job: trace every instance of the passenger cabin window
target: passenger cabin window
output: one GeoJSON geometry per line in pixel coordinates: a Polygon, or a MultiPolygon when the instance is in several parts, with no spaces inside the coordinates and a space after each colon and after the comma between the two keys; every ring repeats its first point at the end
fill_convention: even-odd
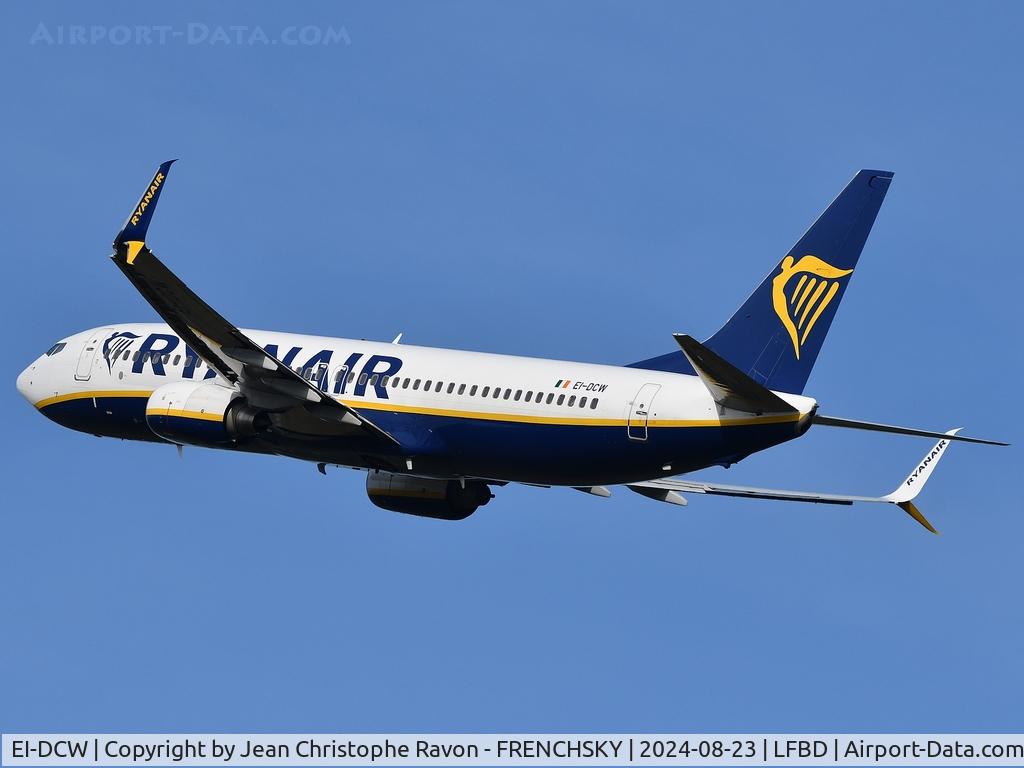
{"type": "Polygon", "coordinates": [[[123,355],[123,360],[127,361],[130,357],[131,356],[131,352],[130,350],[126,350],[123,355]]]}
{"type": "Polygon", "coordinates": [[[561,393],[558,397],[557,401],[557,405],[561,406],[565,400],[565,395],[561,393]]]}
{"type": "Polygon", "coordinates": [[[449,395],[453,393],[455,388],[455,383],[453,382],[448,384],[447,393],[449,395]]]}
{"type": "Polygon", "coordinates": [[[348,382],[349,384],[353,383],[353,382],[355,378],[355,371],[353,370],[348,373],[348,382]]]}
{"type": "Polygon", "coordinates": [[[466,387],[466,385],[464,384],[460,384],[458,389],[458,393],[459,395],[463,395],[465,391],[466,387]]]}
{"type": "Polygon", "coordinates": [[[45,356],[49,357],[54,355],[58,353],[63,350],[66,346],[66,342],[61,342],[53,345],[45,354],[45,356]]]}
{"type": "Polygon", "coordinates": [[[174,358],[173,363],[176,367],[179,364],[181,357],[180,355],[175,355],[174,358]]]}
{"type": "Polygon", "coordinates": [[[552,402],[554,398],[554,394],[550,392],[547,396],[546,400],[546,404],[550,405],[552,402]]]}
{"type": "Polygon", "coordinates": [[[538,391],[536,394],[535,402],[539,404],[540,403],[542,402],[544,396],[542,392],[538,391]]]}
{"type": "Polygon", "coordinates": [[[514,398],[515,401],[519,401],[522,395],[522,390],[516,390],[514,398]]]}
{"type": "Polygon", "coordinates": [[[533,392],[528,390],[525,397],[525,401],[529,403],[530,402],[532,401],[533,392]]]}
{"type": "Polygon", "coordinates": [[[504,397],[503,399],[507,400],[510,398],[511,394],[511,389],[505,389],[504,393],[504,397]]]}
{"type": "Polygon", "coordinates": [[[598,403],[598,399],[594,398],[591,402],[590,406],[591,410],[593,410],[597,408],[598,403]]]}
{"type": "Polygon", "coordinates": [[[392,388],[396,388],[400,387],[401,381],[400,377],[394,377],[391,382],[391,383],[392,388]]]}
{"type": "Polygon", "coordinates": [[[376,386],[377,383],[379,378],[378,374],[372,374],[374,375],[370,376],[369,381],[370,386],[376,386]]]}
{"type": "Polygon", "coordinates": [[[413,390],[418,390],[420,386],[421,382],[421,379],[416,378],[413,384],[413,390]]]}
{"type": "Polygon", "coordinates": [[[360,386],[364,386],[366,384],[367,380],[367,375],[366,373],[362,373],[359,377],[359,382],[358,382],[360,386]]]}
{"type": "Polygon", "coordinates": [[[402,386],[403,390],[408,388],[410,383],[410,379],[408,378],[404,378],[402,382],[402,386]]]}
{"type": "Polygon", "coordinates": [[[388,384],[390,377],[389,375],[384,375],[381,380],[381,386],[385,388],[388,384]]]}
{"type": "Polygon", "coordinates": [[[571,407],[575,404],[576,398],[575,394],[569,397],[569,399],[567,404],[570,408],[571,407]]]}
{"type": "Polygon", "coordinates": [[[493,395],[494,399],[498,399],[500,397],[501,393],[501,388],[499,387],[495,387],[493,395]]]}
{"type": "Polygon", "coordinates": [[[469,396],[475,396],[478,388],[477,385],[473,385],[470,390],[469,394],[471,395],[469,396]]]}
{"type": "Polygon", "coordinates": [[[435,387],[435,392],[439,394],[442,390],[443,386],[443,382],[439,381],[437,381],[435,387]]]}
{"type": "Polygon", "coordinates": [[[581,408],[585,407],[587,400],[587,396],[586,398],[585,396],[580,398],[579,407],[582,407],[581,408]]]}
{"type": "Polygon", "coordinates": [[[424,391],[428,393],[431,388],[432,384],[432,380],[427,379],[424,385],[424,391]]]}
{"type": "Polygon", "coordinates": [[[482,391],[480,396],[484,398],[488,397],[490,391],[490,387],[489,386],[485,386],[482,391]]]}

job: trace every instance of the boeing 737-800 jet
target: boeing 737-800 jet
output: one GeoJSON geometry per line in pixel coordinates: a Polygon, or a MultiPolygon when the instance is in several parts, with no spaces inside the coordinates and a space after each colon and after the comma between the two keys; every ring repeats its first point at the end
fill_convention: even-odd
{"type": "Polygon", "coordinates": [[[315,462],[322,473],[328,465],[366,470],[369,499],[384,509],[450,520],[464,519],[492,498],[491,489],[510,483],[568,487],[605,497],[616,484],[663,502],[686,504],[685,493],[838,504],[879,501],[898,505],[929,530],[935,530],[912,503],[952,440],[1000,444],[968,437],[824,416],[803,390],[892,179],[892,172],[861,170],[725,325],[705,343],[677,333],[676,351],[621,367],[429,348],[237,328],[204,302],[155,256],[146,243],[148,229],[172,162],[162,164],[115,240],[112,259],[165,323],[114,323],[63,338],[19,375],[16,387],[38,410],[60,425],[99,436],[275,454],[315,462]],[[754,453],[804,435],[812,425],[847,427],[927,437],[939,440],[895,491],[881,498],[732,486],[675,477],[714,465],[728,466],[754,453]]]}

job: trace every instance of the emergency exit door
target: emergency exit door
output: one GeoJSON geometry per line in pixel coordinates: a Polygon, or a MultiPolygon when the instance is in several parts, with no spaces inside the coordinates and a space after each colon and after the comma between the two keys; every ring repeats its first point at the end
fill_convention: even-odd
{"type": "Polygon", "coordinates": [[[648,434],[648,424],[652,409],[652,403],[655,396],[660,389],[660,385],[648,383],[643,385],[631,403],[627,426],[627,435],[631,440],[646,441],[648,434]]]}

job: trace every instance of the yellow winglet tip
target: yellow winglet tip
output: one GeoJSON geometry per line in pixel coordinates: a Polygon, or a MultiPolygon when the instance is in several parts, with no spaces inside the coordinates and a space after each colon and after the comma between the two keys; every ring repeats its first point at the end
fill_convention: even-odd
{"type": "Polygon", "coordinates": [[[127,249],[127,262],[130,266],[132,264],[144,246],[144,241],[126,241],[127,249]]]}
{"type": "Polygon", "coordinates": [[[911,501],[898,502],[898,506],[925,528],[934,534],[939,535],[939,533],[911,501]]]}

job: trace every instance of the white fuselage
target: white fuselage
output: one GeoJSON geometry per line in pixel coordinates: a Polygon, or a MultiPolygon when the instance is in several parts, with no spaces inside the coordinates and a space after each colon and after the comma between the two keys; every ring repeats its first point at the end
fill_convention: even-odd
{"type": "MultiPolygon", "coordinates": [[[[725,463],[791,437],[793,419],[754,416],[719,408],[699,377],[652,370],[245,329],[244,334],[332,396],[360,412],[393,435],[434,474],[556,484],[614,482],[673,474],[716,463],[725,463]]],[[[127,409],[109,405],[145,401],[164,384],[192,380],[228,386],[165,324],[133,323],[93,329],[64,339],[65,348],[30,365],[18,379],[18,388],[31,403],[58,422],[97,434],[139,438],[138,424],[125,429],[125,420],[138,418],[127,409]]],[[[341,446],[280,451],[304,458],[357,465],[341,446]]],[[[810,397],[778,393],[804,416],[816,406],[810,397]]]]}

